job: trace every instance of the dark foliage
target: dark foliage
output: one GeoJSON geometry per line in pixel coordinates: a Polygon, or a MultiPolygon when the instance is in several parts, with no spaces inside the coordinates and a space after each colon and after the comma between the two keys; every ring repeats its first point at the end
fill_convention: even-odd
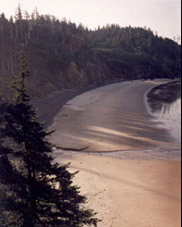
{"type": "Polygon", "coordinates": [[[145,79],[152,78],[169,78],[180,77],[181,73],[181,52],[180,45],[169,39],[160,37],[154,34],[150,29],[129,27],[123,28],[117,25],[110,25],[93,31],[89,30],[81,25],[77,26],[73,23],[64,20],[60,21],[54,17],[49,15],[39,15],[36,9],[30,16],[27,12],[23,16],[19,7],[14,19],[7,20],[3,14],[0,15],[0,74],[3,78],[2,83],[6,83],[9,79],[7,76],[17,72],[16,52],[22,42],[28,46],[29,54],[30,70],[34,76],[30,82],[29,80],[28,88],[34,96],[41,96],[62,88],[75,88],[79,89],[91,85],[96,85],[121,80],[127,80],[143,78],[145,79]]]}
{"type": "Polygon", "coordinates": [[[72,184],[72,180],[75,174],[70,173],[67,169],[69,165],[65,165],[61,166],[52,159],[52,146],[47,142],[46,137],[50,134],[43,130],[45,129],[37,120],[36,114],[32,108],[30,103],[30,99],[26,92],[25,85],[25,78],[29,77],[30,73],[26,69],[27,65],[25,60],[24,51],[21,54],[21,62],[19,74],[15,76],[13,86],[15,93],[13,104],[1,104],[1,128],[0,151],[0,195],[1,207],[0,226],[34,227],[52,226],[59,227],[80,227],[84,225],[96,226],[98,219],[94,217],[95,213],[89,209],[85,209],[86,197],[80,195],[79,187],[72,184]]]}

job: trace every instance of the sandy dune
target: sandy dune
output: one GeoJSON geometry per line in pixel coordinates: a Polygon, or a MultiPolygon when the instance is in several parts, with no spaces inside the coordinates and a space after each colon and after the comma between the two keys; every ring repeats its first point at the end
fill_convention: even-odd
{"type": "Polygon", "coordinates": [[[181,227],[180,218],[181,194],[181,166],[179,149],[181,144],[175,142],[166,129],[157,126],[154,118],[148,113],[145,101],[144,96],[148,89],[161,82],[151,81],[144,82],[138,81],[115,84],[92,90],[81,95],[68,102],[57,116],[51,128],[57,130],[52,136],[50,140],[58,146],[77,148],[88,147],[87,151],[98,152],[97,155],[89,154],[72,153],[69,151],[56,150],[55,154],[59,163],[68,163],[71,159],[71,165],[70,170],[73,171],[81,170],[74,180],[81,188],[81,192],[87,196],[89,201],[88,206],[98,212],[98,217],[103,220],[98,226],[103,227],[181,227]],[[110,151],[119,151],[121,152],[110,153],[110,151]],[[99,152],[106,151],[106,154],[99,152]],[[111,157],[102,156],[107,155],[111,157]]]}

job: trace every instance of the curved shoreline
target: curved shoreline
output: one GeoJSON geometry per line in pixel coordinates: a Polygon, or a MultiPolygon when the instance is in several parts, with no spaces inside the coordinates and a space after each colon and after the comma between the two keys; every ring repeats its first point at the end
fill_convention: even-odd
{"type": "MultiPolygon", "coordinates": [[[[70,171],[75,172],[79,172],[74,179],[74,184],[80,186],[81,193],[87,196],[88,200],[88,206],[93,208],[97,213],[98,218],[102,220],[97,227],[122,227],[143,227],[150,226],[181,227],[181,166],[180,158],[177,151],[176,155],[171,155],[172,151],[167,149],[162,149],[158,148],[159,150],[153,148],[152,150],[139,150],[115,152],[115,153],[108,152],[104,154],[100,152],[98,154],[66,151],[60,150],[55,150],[54,153],[57,160],[62,164],[70,162],[70,171]],[[164,160],[169,159],[169,161],[164,160]]],[[[70,110],[68,117],[72,117],[78,119],[74,114],[79,114],[84,113],[84,106],[78,105],[71,105],[71,100],[64,110],[70,110]]],[[[66,114],[64,111],[58,116],[57,120],[61,120],[65,123],[66,114]]],[[[94,96],[90,101],[99,102],[98,96],[94,96]]],[[[144,99],[140,103],[142,108],[144,99]]],[[[152,118],[150,114],[146,113],[148,117],[152,118]]],[[[131,120],[133,120],[133,114],[131,120]]]]}
{"type": "MultiPolygon", "coordinates": [[[[147,108],[145,97],[144,98],[145,107],[141,99],[143,90],[148,91],[159,84],[168,82],[165,80],[143,82],[139,81],[129,82],[124,82],[117,84],[107,85],[84,93],[67,102],[55,119],[52,129],[57,129],[51,140],[58,147],[71,147],[74,149],[78,150],[84,147],[90,147],[81,153],[88,153],[101,154],[101,155],[112,152],[112,156],[117,157],[124,158],[131,159],[157,159],[180,160],[179,146],[173,144],[166,130],[157,128],[155,122],[151,120],[156,118],[151,115],[147,108]],[[121,105],[119,112],[115,105],[121,105]],[[107,118],[103,119],[106,116],[113,116],[108,120],[107,118]],[[128,98],[128,92],[131,97],[133,93],[133,97],[128,98]],[[109,102],[111,102],[111,106],[107,108],[104,107],[110,105],[109,102]],[[121,95],[121,101],[118,97],[118,94],[121,95]],[[134,112],[129,111],[131,107],[134,112]],[[125,101],[122,99],[124,94],[125,101]],[[102,116],[99,118],[98,114],[102,116]]],[[[66,152],[58,148],[56,153],[64,154],[67,156],[66,152]]],[[[77,154],[79,152],[72,152],[77,154]]]]}
{"type": "Polygon", "coordinates": [[[181,107],[180,109],[181,103],[181,81],[179,80],[175,80],[177,81],[172,81],[162,84],[155,86],[148,90],[145,94],[145,98],[148,111],[151,115],[152,116],[156,118],[155,122],[158,122],[160,127],[164,127],[168,130],[170,134],[176,142],[181,143],[181,107]],[[167,98],[165,94],[171,91],[173,88],[173,94],[168,94],[167,98]]]}
{"type": "Polygon", "coordinates": [[[165,83],[163,83],[150,89],[149,90],[147,93],[149,101],[157,101],[165,103],[171,103],[175,101],[177,99],[181,97],[181,80],[175,80],[165,83]],[[156,92],[157,90],[157,94],[156,92]]]}

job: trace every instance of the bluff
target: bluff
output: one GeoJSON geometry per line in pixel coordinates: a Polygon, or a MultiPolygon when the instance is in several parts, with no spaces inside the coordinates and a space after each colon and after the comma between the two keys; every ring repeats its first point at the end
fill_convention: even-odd
{"type": "Polygon", "coordinates": [[[36,10],[30,15],[26,12],[23,16],[20,8],[18,8],[15,18],[11,17],[8,21],[4,14],[0,14],[0,84],[5,94],[9,94],[8,84],[12,81],[12,76],[16,74],[18,70],[18,54],[21,44],[25,43],[29,66],[29,70],[32,76],[27,85],[29,93],[32,97],[36,97],[41,98],[55,91],[59,91],[63,89],[74,89],[79,90],[108,83],[125,80],[164,78],[172,78],[181,76],[181,48],[177,43],[169,39],[160,37],[149,29],[128,27],[122,28],[117,25],[109,25],[105,27],[94,30],[90,30],[82,25],[77,26],[75,24],[65,20],[60,21],[53,16],[47,15],[40,15],[36,10]]]}

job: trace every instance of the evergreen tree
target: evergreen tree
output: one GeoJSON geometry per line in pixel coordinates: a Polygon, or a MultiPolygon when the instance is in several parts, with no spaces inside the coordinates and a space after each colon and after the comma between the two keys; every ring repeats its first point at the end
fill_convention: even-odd
{"type": "MultiPolygon", "coordinates": [[[[14,150],[9,157],[6,154],[7,160],[7,164],[11,170],[13,178],[12,187],[9,187],[9,204],[11,209],[6,209],[10,212],[4,212],[3,214],[10,217],[8,221],[8,226],[33,227],[51,226],[60,227],[80,227],[84,225],[95,226],[97,225],[98,219],[94,217],[95,214],[92,210],[83,208],[87,198],[81,195],[80,196],[79,187],[72,184],[72,180],[75,174],[70,173],[67,169],[69,165],[63,165],[61,166],[55,162],[52,156],[52,145],[46,141],[46,137],[49,135],[38,121],[37,116],[30,103],[30,97],[27,95],[25,85],[25,79],[30,76],[27,66],[24,51],[21,51],[20,68],[19,74],[15,78],[13,85],[15,91],[15,95],[12,104],[8,106],[5,117],[6,126],[4,131],[6,136],[12,139],[14,144],[14,150]]],[[[5,186],[6,182],[1,182],[1,185],[5,186]]],[[[6,226],[7,223],[1,226],[6,226]]]]}
{"type": "Polygon", "coordinates": [[[22,13],[20,4],[18,4],[18,8],[17,8],[15,16],[15,20],[22,20],[22,13]]]}
{"type": "Polygon", "coordinates": [[[9,142],[7,142],[5,134],[6,131],[5,126],[5,114],[7,109],[7,105],[2,98],[1,96],[0,99],[0,226],[11,226],[11,222],[13,224],[16,219],[17,222],[18,215],[16,212],[17,207],[18,209],[18,204],[16,194],[17,194],[19,190],[17,186],[18,186],[20,182],[19,179],[19,174],[14,168],[10,159],[9,158],[11,154],[12,156],[13,151],[8,145],[9,142]]]}
{"type": "Polygon", "coordinates": [[[73,23],[65,19],[60,21],[53,16],[39,14],[36,8],[30,16],[26,11],[24,15],[19,5],[14,19],[12,17],[8,20],[3,13],[0,16],[0,74],[3,78],[3,87],[6,87],[6,82],[10,82],[10,75],[14,74],[17,70],[17,60],[15,54],[20,44],[25,43],[28,47],[30,51],[30,61],[33,77],[28,86],[30,94],[39,98],[63,88],[71,88],[75,89],[88,87],[92,85],[119,80],[126,80],[143,78],[147,79],[162,78],[172,78],[181,76],[181,46],[172,40],[159,37],[157,34],[152,32],[151,29],[137,27],[133,28],[131,26],[123,28],[114,24],[93,30],[89,30],[82,25],[77,26],[73,23]],[[78,73],[74,76],[72,74],[72,67],[74,61],[78,69],[78,73]],[[41,83],[43,89],[37,89],[41,83]],[[94,66],[90,70],[90,64],[94,66]]]}

